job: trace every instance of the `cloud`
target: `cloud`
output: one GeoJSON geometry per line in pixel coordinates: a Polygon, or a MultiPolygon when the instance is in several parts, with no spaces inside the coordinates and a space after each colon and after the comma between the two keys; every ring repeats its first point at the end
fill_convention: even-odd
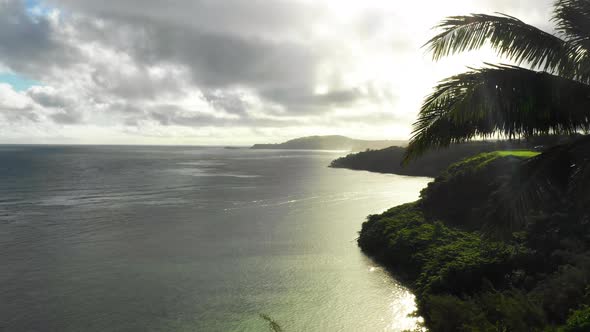
{"type": "Polygon", "coordinates": [[[77,55],[72,47],[60,39],[56,32],[56,17],[51,15],[43,16],[34,16],[27,12],[22,1],[10,0],[0,0],[0,62],[14,71],[27,73],[36,72],[48,65],[70,65],[76,61],[77,55]]]}
{"type": "Polygon", "coordinates": [[[0,106],[2,109],[17,110],[22,110],[30,107],[31,103],[29,99],[24,95],[13,90],[11,86],[7,84],[0,83],[0,106]]]}
{"type": "Polygon", "coordinates": [[[36,86],[27,90],[27,96],[29,97],[38,104],[44,107],[51,108],[63,108],[67,107],[70,103],[65,96],[59,93],[53,88],[51,87],[36,86]]]}
{"type": "Polygon", "coordinates": [[[226,0],[222,1],[200,0],[189,1],[183,0],[171,0],[165,2],[154,0],[97,1],[87,0],[58,0],[52,1],[54,5],[92,16],[113,19],[122,22],[138,25],[149,23],[154,26],[173,26],[183,30],[199,31],[205,34],[220,35],[229,35],[245,37],[261,37],[268,39],[282,38],[287,35],[299,36],[302,32],[301,26],[314,20],[320,20],[322,16],[322,8],[310,2],[283,0],[266,1],[262,0],[226,0]]]}
{"type": "Polygon", "coordinates": [[[31,123],[38,122],[40,118],[35,111],[33,102],[24,95],[13,90],[11,86],[7,84],[0,84],[0,117],[7,123],[31,123]]]}
{"type": "Polygon", "coordinates": [[[14,91],[10,86],[0,85],[0,114],[5,120],[20,123],[19,132],[44,137],[66,137],[84,142],[109,136],[137,142],[153,142],[153,138],[185,136],[189,143],[229,143],[236,139],[235,132],[240,131],[244,140],[263,140],[260,135],[296,136],[302,134],[342,133],[366,138],[405,138],[424,95],[438,79],[471,65],[498,60],[486,52],[452,59],[439,66],[431,62],[420,47],[432,33],[430,28],[445,15],[500,11],[519,16],[535,25],[548,23],[550,1],[541,6],[535,1],[456,0],[447,2],[425,0],[403,3],[374,0],[359,1],[259,0],[173,0],[169,1],[143,0],[98,1],[84,0],[40,0],[41,9],[32,10],[19,0],[0,0],[0,68],[26,76],[43,84],[21,92],[14,91]]]}

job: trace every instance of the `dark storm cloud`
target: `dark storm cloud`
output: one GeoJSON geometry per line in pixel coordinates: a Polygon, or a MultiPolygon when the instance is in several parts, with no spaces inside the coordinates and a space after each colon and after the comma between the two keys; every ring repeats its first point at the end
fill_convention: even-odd
{"type": "MultiPolygon", "coordinates": [[[[71,68],[75,61],[65,61],[80,46],[88,53],[75,59],[80,62],[86,60],[91,69],[88,73],[92,85],[87,87],[87,80],[80,80],[91,94],[77,99],[90,99],[96,104],[111,105],[110,112],[133,114],[124,121],[135,123],[142,116],[155,120],[164,125],[171,124],[195,125],[199,121],[206,125],[234,123],[252,125],[277,124],[277,121],[250,119],[248,112],[248,104],[233,90],[244,89],[263,100],[265,111],[274,114],[306,116],[326,114],[333,107],[347,107],[366,97],[356,88],[339,88],[323,94],[315,94],[319,65],[327,59],[320,45],[311,44],[307,38],[312,26],[323,13],[320,6],[294,1],[262,1],[258,0],[198,1],[175,0],[171,1],[134,0],[112,1],[59,0],[46,2],[67,13],[58,26],[45,16],[31,16],[20,1],[1,2],[8,9],[1,12],[0,26],[9,24],[9,17],[18,17],[18,25],[3,30],[0,35],[11,48],[2,49],[2,59],[12,70],[25,71],[22,66],[29,65],[28,72],[35,71],[38,77],[56,67],[71,68]],[[151,112],[132,104],[156,99],[165,94],[184,90],[195,89],[201,91],[206,102],[221,112],[238,115],[238,119],[207,118],[203,116],[188,118],[171,109],[151,112]],[[149,74],[149,68],[172,66],[189,75],[182,77],[165,72],[157,78],[149,74]],[[110,61],[101,61],[105,50],[113,57],[110,61]],[[117,105],[114,100],[127,100],[117,105]]],[[[84,119],[74,105],[61,96],[36,91],[28,94],[34,101],[45,107],[58,108],[64,111],[51,117],[58,123],[73,123],[84,119]]],[[[359,34],[367,38],[378,31],[385,21],[377,12],[373,11],[358,18],[359,34]]]]}
{"type": "Polygon", "coordinates": [[[99,1],[91,0],[52,0],[51,3],[76,11],[107,18],[112,18],[125,22],[152,22],[157,25],[162,24],[166,25],[173,24],[207,33],[219,33],[235,35],[282,35],[298,31],[302,22],[309,22],[320,15],[320,9],[316,6],[285,0],[225,0],[221,1],[213,0],[170,0],[166,1],[152,0],[99,1]]]}
{"type": "MultiPolygon", "coordinates": [[[[150,118],[162,126],[183,126],[199,128],[200,127],[222,127],[245,126],[276,127],[285,127],[293,125],[293,121],[284,121],[273,119],[256,119],[248,117],[237,118],[222,118],[214,116],[210,114],[196,113],[187,112],[183,109],[170,105],[166,107],[161,106],[156,109],[147,112],[150,118]]],[[[128,118],[129,123],[137,123],[145,118],[128,118]]]]}
{"type": "Polygon", "coordinates": [[[58,124],[63,124],[70,125],[83,123],[84,117],[80,109],[81,105],[77,104],[77,101],[67,97],[63,93],[47,87],[42,87],[36,86],[26,91],[26,95],[36,104],[46,110],[51,110],[51,113],[47,113],[47,116],[54,122],[58,124]]]}
{"type": "Polygon", "coordinates": [[[55,123],[68,125],[77,124],[81,123],[83,120],[81,114],[80,114],[76,112],[61,112],[50,115],[50,116],[55,123]]]}
{"type": "Polygon", "coordinates": [[[68,100],[63,96],[55,93],[51,93],[51,92],[44,89],[36,88],[27,90],[27,95],[40,105],[45,107],[52,108],[66,108],[69,104],[68,100]]]}
{"type": "Polygon", "coordinates": [[[260,39],[247,39],[235,36],[204,34],[194,32],[180,31],[172,27],[161,26],[153,30],[152,36],[154,41],[146,54],[135,54],[139,57],[151,57],[143,60],[177,61],[188,66],[191,70],[196,83],[209,87],[224,87],[238,85],[261,87],[270,84],[284,85],[289,86],[308,83],[312,80],[317,57],[303,45],[286,42],[281,43],[264,41],[260,39]]]}
{"type": "Polygon", "coordinates": [[[167,74],[161,77],[152,77],[144,64],[135,64],[132,72],[121,72],[118,67],[110,65],[107,63],[94,64],[91,77],[96,89],[101,90],[101,92],[107,96],[111,95],[133,100],[138,100],[153,99],[162,94],[177,91],[183,88],[183,83],[177,77],[167,74]]]}
{"type": "MultiPolygon", "coordinates": [[[[171,63],[183,66],[189,70],[192,82],[203,90],[245,87],[252,90],[269,101],[282,105],[286,111],[308,110],[313,99],[311,92],[315,83],[317,68],[322,59],[316,48],[307,44],[300,34],[295,37],[291,30],[300,27],[318,11],[311,6],[288,1],[177,1],[170,2],[129,0],[114,2],[80,1],[57,1],[60,5],[99,17],[104,21],[100,27],[82,22],[80,33],[110,45],[114,44],[125,50],[140,65],[156,65],[162,63],[171,63]],[[287,94],[288,90],[309,92],[296,94],[302,97],[301,102],[287,94]]],[[[152,96],[162,88],[175,88],[174,84],[159,84],[155,87],[149,86],[149,80],[118,80],[101,79],[106,70],[96,70],[95,78],[98,85],[103,85],[121,96],[132,97],[152,96]]],[[[326,98],[318,96],[316,111],[324,111],[326,98]]]]}
{"type": "Polygon", "coordinates": [[[40,18],[35,21],[26,13],[24,8],[18,1],[0,1],[0,51],[3,59],[8,58],[26,60],[32,56],[38,56],[38,50],[52,50],[58,47],[51,38],[52,33],[50,24],[46,18],[40,18]]]}
{"type": "Polygon", "coordinates": [[[75,57],[72,48],[55,38],[55,31],[48,17],[44,16],[35,16],[27,12],[23,1],[13,0],[0,0],[0,63],[3,63],[16,71],[28,73],[33,77],[38,77],[38,72],[50,65],[71,65],[75,57]]]}
{"type": "Polygon", "coordinates": [[[222,90],[215,91],[205,91],[203,95],[205,99],[210,105],[216,109],[224,110],[229,113],[243,116],[247,114],[248,105],[244,100],[242,94],[233,92],[226,92],[222,90]]]}
{"type": "MultiPolygon", "coordinates": [[[[412,101],[403,100],[425,85],[415,77],[421,66],[419,45],[427,39],[423,31],[436,23],[429,14],[428,22],[422,22],[420,13],[434,5],[434,1],[418,0],[410,4],[380,1],[352,2],[293,0],[103,0],[41,0],[41,11],[31,11],[22,0],[0,0],[0,67],[41,82],[44,86],[23,92],[13,91],[11,104],[0,112],[13,121],[35,121],[32,131],[39,127],[39,121],[62,125],[94,125],[113,128],[132,125],[137,132],[149,127],[165,134],[164,127],[181,126],[196,128],[221,127],[276,128],[322,126],[328,131],[337,126],[379,126],[397,121],[403,126],[412,122],[415,110],[412,101]],[[11,105],[28,105],[18,112],[11,105]],[[410,114],[406,117],[393,116],[393,112],[410,114]],[[400,104],[409,109],[397,110],[400,104]],[[395,80],[409,84],[398,85],[395,80]]],[[[517,2],[506,0],[461,1],[461,7],[453,0],[450,4],[466,11],[452,14],[500,11],[523,18],[528,23],[547,24],[546,12],[550,10],[550,1],[525,0],[517,2]]]]}
{"type": "Polygon", "coordinates": [[[359,99],[363,96],[357,88],[332,91],[324,94],[317,94],[308,87],[298,88],[290,88],[272,88],[262,91],[262,95],[271,100],[280,101],[281,104],[286,106],[296,113],[304,113],[302,114],[317,112],[319,108],[325,111],[334,106],[349,106],[359,99]]]}
{"type": "MultiPolygon", "coordinates": [[[[314,49],[297,38],[291,38],[291,31],[305,21],[313,11],[303,5],[288,1],[177,1],[171,2],[151,1],[58,1],[53,3],[75,13],[89,15],[84,17],[73,15],[69,20],[74,37],[57,30],[47,16],[30,14],[20,0],[0,0],[0,61],[13,70],[38,78],[56,67],[67,68],[83,60],[82,56],[74,57],[80,42],[113,48],[130,56],[138,70],[132,73],[117,72],[118,67],[94,63],[92,77],[95,87],[105,93],[132,99],[152,98],[167,91],[178,91],[182,84],[171,77],[155,79],[146,74],[146,67],[170,64],[186,68],[191,75],[190,80],[200,89],[244,87],[262,95],[261,91],[271,89],[312,89],[320,57],[314,49]],[[93,18],[100,19],[99,24],[93,18]]],[[[284,98],[283,94],[267,93],[269,101],[283,105],[287,111],[300,108],[293,104],[293,98],[284,98]]]]}

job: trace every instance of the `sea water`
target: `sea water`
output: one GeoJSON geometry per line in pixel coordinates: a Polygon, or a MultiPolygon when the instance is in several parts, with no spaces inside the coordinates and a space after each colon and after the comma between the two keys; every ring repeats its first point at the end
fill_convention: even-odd
{"type": "Polygon", "coordinates": [[[13,331],[269,331],[269,323],[260,317],[265,314],[287,331],[400,331],[415,327],[416,319],[407,315],[416,309],[413,295],[358,249],[356,239],[364,218],[399,204],[415,200],[429,179],[328,168],[329,162],[345,153],[332,151],[296,151],[233,149],[208,147],[65,146],[0,146],[0,330],[13,331]]]}

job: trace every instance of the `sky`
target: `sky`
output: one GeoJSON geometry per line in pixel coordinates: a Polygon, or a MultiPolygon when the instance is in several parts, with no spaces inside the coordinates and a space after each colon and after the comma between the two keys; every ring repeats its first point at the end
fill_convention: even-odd
{"type": "Polygon", "coordinates": [[[439,80],[487,62],[509,63],[487,49],[433,62],[422,45],[437,32],[431,28],[446,16],[474,13],[506,13],[551,32],[551,0],[419,0],[407,1],[383,0],[102,0],[0,0],[0,143],[55,144],[169,144],[242,145],[282,141],[300,136],[336,134],[365,139],[407,139],[423,99],[439,80]]]}

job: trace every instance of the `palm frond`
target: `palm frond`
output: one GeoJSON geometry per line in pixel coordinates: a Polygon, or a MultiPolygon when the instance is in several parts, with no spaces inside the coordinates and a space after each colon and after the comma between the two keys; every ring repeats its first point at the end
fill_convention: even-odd
{"type": "Polygon", "coordinates": [[[440,23],[437,27],[444,30],[425,44],[432,53],[434,60],[438,60],[446,56],[461,52],[479,49],[487,43],[502,56],[519,64],[526,62],[533,68],[538,68],[548,71],[563,73],[571,73],[573,69],[574,49],[570,44],[560,38],[510,16],[501,14],[497,15],[474,14],[470,15],[450,17],[440,23]]]}
{"type": "Polygon", "coordinates": [[[507,184],[492,196],[495,202],[491,215],[487,217],[488,223],[486,228],[490,233],[505,232],[509,234],[514,231],[522,228],[526,222],[527,214],[533,211],[540,212],[554,204],[569,206],[571,213],[588,218],[588,205],[590,201],[590,136],[585,136],[570,143],[560,145],[553,147],[541,154],[524,162],[507,184]]]}
{"type": "Polygon", "coordinates": [[[574,78],[587,83],[590,82],[590,1],[586,0],[556,0],[553,19],[556,23],[558,31],[564,36],[571,48],[570,56],[575,64],[575,69],[572,71],[576,74],[574,78]]]}
{"type": "Polygon", "coordinates": [[[556,0],[553,20],[556,22],[558,31],[565,35],[568,40],[574,41],[585,42],[584,45],[587,46],[590,39],[590,1],[586,0],[556,0]]]}
{"type": "Polygon", "coordinates": [[[580,130],[590,130],[590,86],[585,84],[542,72],[537,72],[519,67],[503,65],[497,66],[488,65],[486,68],[476,69],[449,78],[439,83],[434,92],[426,98],[413,129],[413,133],[406,154],[405,163],[430,149],[442,148],[454,143],[460,143],[476,138],[487,138],[497,135],[512,139],[541,134],[573,134],[580,130]]]}

